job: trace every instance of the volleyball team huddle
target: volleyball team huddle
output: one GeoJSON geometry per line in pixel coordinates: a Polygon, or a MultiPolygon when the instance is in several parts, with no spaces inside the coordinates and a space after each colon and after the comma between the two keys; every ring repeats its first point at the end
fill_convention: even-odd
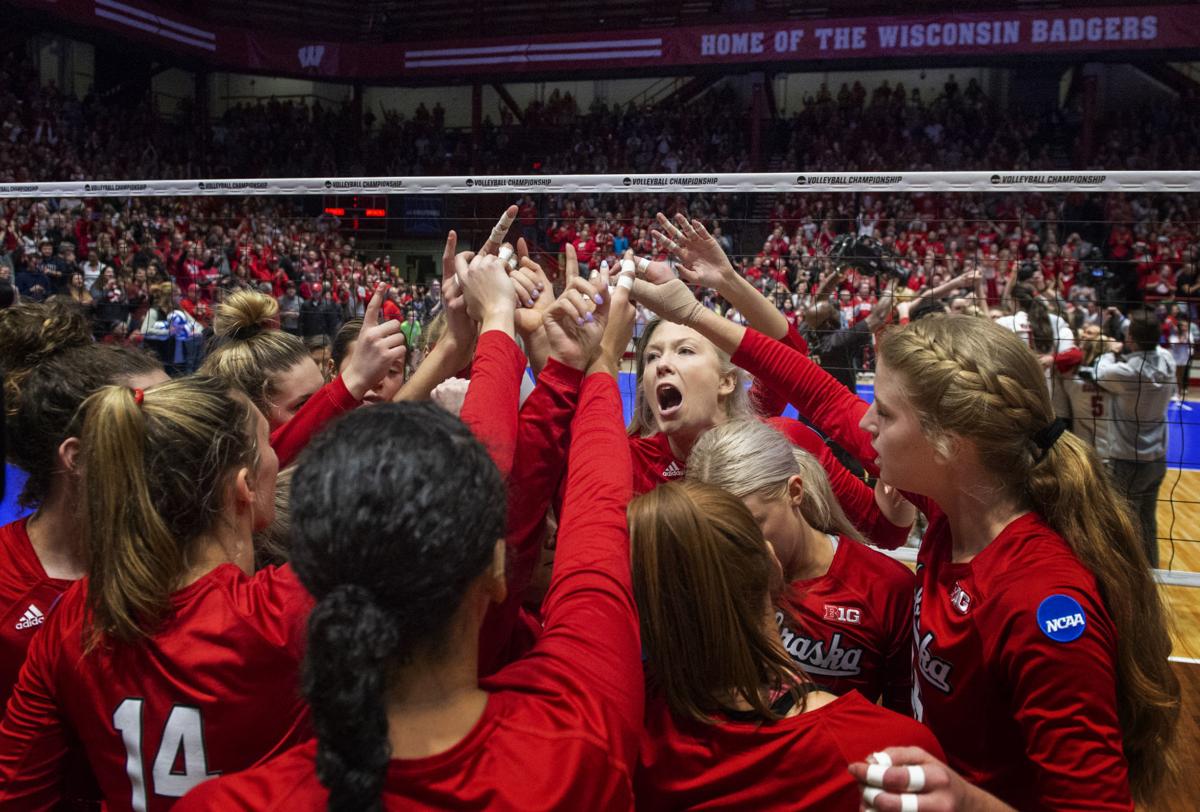
{"type": "Polygon", "coordinates": [[[1040,363],[1021,338],[981,317],[937,315],[880,333],[874,402],[863,402],[809,359],[803,338],[733,267],[700,222],[659,215],[660,238],[675,265],[628,256],[617,269],[581,273],[569,246],[561,296],[524,247],[503,243],[513,206],[476,254],[447,239],[437,340],[407,380],[399,321],[379,321],[382,285],[361,319],[344,327],[325,377],[299,339],[279,330],[273,298],[240,292],[221,305],[201,372],[171,381],[144,353],[92,342],[85,317],[56,301],[0,311],[0,362],[6,378],[8,459],[31,474],[22,497],[37,512],[0,529],[0,807],[7,809],[209,810],[531,809],[805,809],[852,810],[1131,809],[1169,785],[1179,702],[1164,611],[1134,525],[1091,449],[1056,421],[1040,363]],[[638,339],[636,413],[626,428],[616,376],[635,328],[634,300],[658,315],[638,339]],[[919,510],[928,520],[914,573],[874,548],[903,545],[919,510]],[[745,327],[702,307],[688,286],[714,289],[748,320],[745,327]],[[870,486],[829,452],[827,437],[879,482],[870,486]],[[450,403],[443,381],[469,376],[461,403],[450,403]],[[528,366],[537,382],[521,399],[528,366]],[[804,422],[779,416],[790,403],[804,422]]]}

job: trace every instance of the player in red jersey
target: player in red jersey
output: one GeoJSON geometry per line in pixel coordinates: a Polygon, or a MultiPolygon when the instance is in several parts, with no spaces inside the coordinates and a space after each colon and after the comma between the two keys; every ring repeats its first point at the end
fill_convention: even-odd
{"type": "Polygon", "coordinates": [[[752,419],[727,422],[704,433],[690,454],[687,479],[714,485],[740,498],[755,518],[779,559],[787,586],[776,614],[786,651],[817,685],[839,696],[855,689],[872,703],[882,699],[885,706],[903,714],[911,714],[911,627],[914,579],[908,568],[865,545],[833,496],[826,475],[815,459],[768,425],[752,419]]]}
{"type": "Polygon", "coordinates": [[[74,463],[78,448],[76,414],[86,397],[107,384],[118,383],[145,388],[167,380],[160,363],[147,353],[92,343],[90,326],[82,311],[53,302],[21,305],[0,311],[0,363],[6,382],[5,444],[9,461],[29,474],[19,499],[35,513],[0,528],[0,706],[8,700],[31,639],[60,595],[85,572],[85,541],[78,506],[83,496],[74,463]]]}
{"type": "Polygon", "coordinates": [[[212,377],[199,376],[165,383],[144,392],[115,386],[102,389],[85,402],[80,447],[89,548],[89,575],[66,592],[33,641],[0,727],[0,807],[51,809],[61,796],[60,769],[72,739],[81,745],[110,810],[165,810],[184,792],[213,773],[242,769],[308,735],[307,715],[296,684],[305,616],[312,602],[288,569],[267,568],[253,575],[252,531],[263,528],[272,517],[277,466],[265,419],[247,399],[212,377]]]}
{"type": "MultiPolygon", "coordinates": [[[[1132,809],[1132,797],[1149,800],[1169,774],[1179,692],[1167,660],[1170,647],[1160,600],[1129,517],[1087,446],[1055,422],[1040,363],[1021,339],[981,318],[948,315],[914,322],[881,342],[874,403],[868,407],[807,358],[781,347],[772,360],[796,382],[791,396],[799,411],[856,456],[876,455],[873,471],[915,497],[931,521],[920,550],[914,626],[914,711],[941,740],[952,768],[981,790],[954,778],[980,808],[1003,803],[1022,809],[1132,809]]],[[[700,329],[725,348],[766,342],[751,331],[700,315],[700,329]]],[[[890,792],[872,802],[878,810],[900,810],[905,771],[893,767],[884,783],[890,792]]]]}
{"type": "Polygon", "coordinates": [[[282,466],[289,465],[315,432],[331,419],[355,407],[385,377],[393,362],[406,351],[398,322],[378,322],[386,285],[379,285],[367,307],[357,349],[343,373],[327,384],[301,339],[278,329],[279,304],[270,296],[252,291],[238,292],[217,308],[213,345],[199,371],[218,377],[248,395],[268,420],[272,444],[282,466]]]}
{"type": "MultiPolygon", "coordinates": [[[[685,474],[687,454],[704,431],[726,420],[750,415],[742,368],[756,376],[756,399],[766,414],[779,414],[791,384],[751,357],[737,362],[687,326],[659,321],[650,323],[637,344],[637,388],[629,441],[634,461],[634,488],[639,493],[685,474]]],[[[700,223],[677,217],[677,227],[660,215],[660,224],[673,236],[658,238],[692,265],[679,267],[680,274],[691,283],[713,286],[725,296],[739,296],[735,303],[752,326],[758,325],[803,352],[807,347],[774,306],[734,273],[721,249],[700,223]]],[[[870,539],[886,546],[901,545],[916,514],[911,507],[877,499],[869,487],[846,470],[816,433],[796,421],[776,417],[772,421],[798,445],[816,456],[828,474],[834,492],[853,523],[870,539]]],[[[651,263],[644,273],[646,280],[663,284],[675,277],[663,263],[651,263]]]]}
{"type": "MultiPolygon", "coordinates": [[[[394,404],[353,413],[318,438],[302,462],[293,482],[293,564],[318,602],[312,616],[304,682],[319,738],[259,768],[201,786],[178,809],[429,809],[629,808],[632,804],[632,776],[643,709],[643,688],[624,510],[632,488],[615,378],[620,350],[591,360],[572,425],[570,460],[552,584],[544,605],[545,628],[530,654],[480,681],[476,661],[482,620],[490,604],[504,599],[504,498],[501,477],[479,443],[452,417],[429,405],[394,404]],[[396,499],[415,475],[438,484],[396,499]]],[[[571,290],[551,308],[551,318],[595,344],[608,307],[571,290]]],[[[489,297],[484,327],[507,307],[507,330],[512,335],[511,292],[489,297]]],[[[624,341],[632,330],[632,312],[617,293],[624,341]]]]}
{"type": "Polygon", "coordinates": [[[637,807],[652,810],[688,809],[733,810],[844,810],[857,808],[860,792],[846,766],[883,747],[914,743],[936,754],[940,747],[927,729],[911,719],[871,703],[854,690],[838,698],[817,688],[797,667],[775,631],[774,608],[782,590],[781,564],[745,504],[720,488],[690,481],[666,484],[632,501],[629,512],[634,578],[646,663],[648,689],[646,720],[635,783],[637,807]]]}
{"type": "Polygon", "coordinates": [[[1180,692],[1167,660],[1171,647],[1160,599],[1128,513],[1100,470],[1094,451],[1056,422],[1038,361],[1019,339],[980,319],[935,319],[890,336],[881,351],[875,402],[863,417],[884,476],[901,488],[923,495],[931,524],[922,546],[914,626],[917,672],[914,676],[914,709],[936,732],[962,776],[1017,808],[1130,809],[1132,796],[1148,802],[1168,774],[1180,692]]]}

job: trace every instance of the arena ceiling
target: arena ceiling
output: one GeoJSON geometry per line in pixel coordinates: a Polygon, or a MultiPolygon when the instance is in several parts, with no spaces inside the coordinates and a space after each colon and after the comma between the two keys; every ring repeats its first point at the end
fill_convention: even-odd
{"type": "MultiPolygon", "coordinates": [[[[897,14],[895,0],[603,0],[507,0],[259,0],[160,0],[160,5],[185,11],[199,18],[231,26],[268,29],[272,32],[341,40],[381,42],[495,36],[518,33],[542,33],[670,27],[712,23],[716,18],[726,22],[897,14]]],[[[971,11],[1000,10],[1038,10],[1080,7],[1125,7],[1154,4],[1154,0],[1013,0],[972,4],[971,11]]],[[[963,4],[941,0],[906,0],[905,13],[963,11],[963,4]]]]}

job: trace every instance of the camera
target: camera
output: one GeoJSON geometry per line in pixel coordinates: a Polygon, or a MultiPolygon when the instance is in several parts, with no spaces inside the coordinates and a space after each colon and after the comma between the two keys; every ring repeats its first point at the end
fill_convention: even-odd
{"type": "Polygon", "coordinates": [[[878,240],[872,237],[844,234],[835,240],[829,251],[829,257],[837,268],[852,268],[864,274],[884,279],[895,279],[901,284],[907,284],[909,271],[899,262],[899,258],[878,240]]]}

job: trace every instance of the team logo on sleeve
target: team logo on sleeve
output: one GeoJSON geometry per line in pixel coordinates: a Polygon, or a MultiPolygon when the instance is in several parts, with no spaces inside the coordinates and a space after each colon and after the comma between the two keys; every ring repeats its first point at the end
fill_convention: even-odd
{"type": "Polygon", "coordinates": [[[964,615],[968,613],[971,603],[971,597],[960,585],[956,583],[950,597],[951,604],[959,613],[964,615]]]}
{"type": "Polygon", "coordinates": [[[1072,597],[1060,593],[1045,598],[1038,607],[1037,620],[1039,627],[1045,635],[1056,642],[1067,643],[1078,639],[1086,629],[1086,617],[1082,606],[1072,597]]]}
{"type": "Polygon", "coordinates": [[[684,476],[686,472],[676,461],[672,460],[668,466],[663,470],[661,475],[665,478],[676,478],[684,476]]]}

